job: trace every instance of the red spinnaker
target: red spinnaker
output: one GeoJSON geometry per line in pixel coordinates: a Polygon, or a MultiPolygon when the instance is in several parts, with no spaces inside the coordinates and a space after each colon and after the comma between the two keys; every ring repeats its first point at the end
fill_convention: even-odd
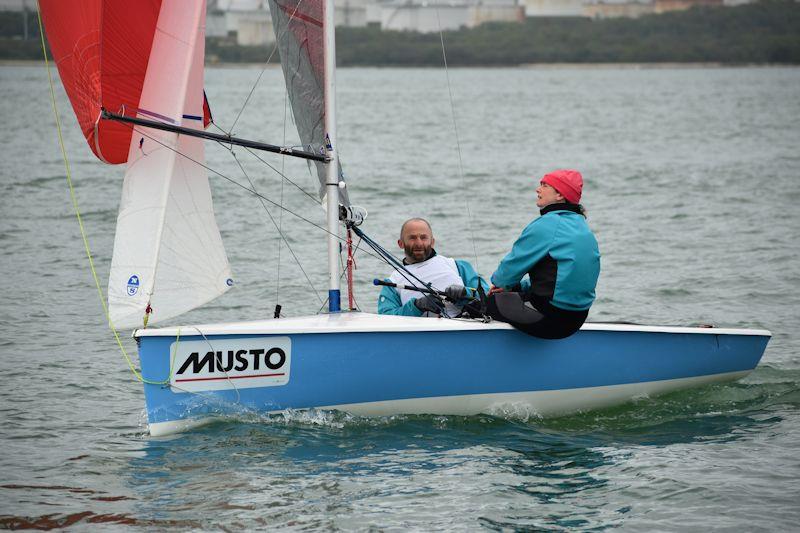
{"type": "MultiPolygon", "coordinates": [[[[131,125],[100,119],[101,107],[113,112],[136,116],[161,5],[161,0],[40,0],[40,7],[46,35],[62,81],[76,115],[80,127],[91,149],[99,159],[112,164],[126,163],[132,134],[131,125]]],[[[204,105],[204,124],[208,125],[210,113],[204,105]]]]}

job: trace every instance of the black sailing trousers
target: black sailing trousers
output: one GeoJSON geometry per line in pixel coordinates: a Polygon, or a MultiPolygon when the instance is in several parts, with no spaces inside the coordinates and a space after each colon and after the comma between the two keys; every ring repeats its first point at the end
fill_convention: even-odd
{"type": "Polygon", "coordinates": [[[531,302],[526,302],[518,292],[499,292],[489,296],[487,302],[487,312],[493,319],[511,324],[515,328],[532,336],[545,339],[563,339],[578,331],[588,316],[588,310],[582,311],[570,311],[560,309],[548,304],[539,303],[535,308],[531,302]]]}

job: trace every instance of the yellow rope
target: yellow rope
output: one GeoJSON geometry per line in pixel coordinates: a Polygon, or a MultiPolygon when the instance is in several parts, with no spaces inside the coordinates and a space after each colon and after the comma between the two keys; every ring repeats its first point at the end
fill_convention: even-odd
{"type": "MultiPolygon", "coordinates": [[[[57,107],[54,86],[48,59],[41,16],[41,9],[38,5],[38,20],[43,53],[50,87],[50,92],[55,118],[59,143],[66,171],[66,177],[73,206],[79,226],[90,268],[106,319],[118,345],[130,369],[138,381],[148,384],[159,385],[169,384],[172,376],[173,364],[171,362],[169,377],[162,381],[156,381],[145,379],[136,369],[120,338],[119,334],[112,321],[95,267],[87,236],[84,227],[71,177],[71,172],[63,139],[61,125],[57,107]]],[[[176,338],[176,351],[178,341],[176,338]]]]}

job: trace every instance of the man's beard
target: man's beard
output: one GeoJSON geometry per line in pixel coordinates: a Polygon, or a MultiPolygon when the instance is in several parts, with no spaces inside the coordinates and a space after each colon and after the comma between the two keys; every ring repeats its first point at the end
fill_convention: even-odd
{"type": "Polygon", "coordinates": [[[418,247],[415,251],[411,245],[405,245],[404,248],[405,254],[407,259],[413,259],[414,262],[422,262],[428,259],[432,254],[432,246],[424,247],[421,249],[418,247]]]}

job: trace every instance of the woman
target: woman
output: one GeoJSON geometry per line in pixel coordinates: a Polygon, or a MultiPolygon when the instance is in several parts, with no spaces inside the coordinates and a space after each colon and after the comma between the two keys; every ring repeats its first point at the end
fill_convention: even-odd
{"type": "Polygon", "coordinates": [[[532,221],[522,232],[491,278],[492,287],[488,301],[488,312],[494,319],[510,323],[516,328],[533,336],[549,339],[558,339],[570,336],[581,327],[595,298],[595,289],[600,270],[600,255],[596,239],[586,223],[584,211],[580,203],[583,184],[582,176],[578,171],[565,169],[551,172],[543,176],[537,189],[537,204],[541,216],[532,221]]]}

